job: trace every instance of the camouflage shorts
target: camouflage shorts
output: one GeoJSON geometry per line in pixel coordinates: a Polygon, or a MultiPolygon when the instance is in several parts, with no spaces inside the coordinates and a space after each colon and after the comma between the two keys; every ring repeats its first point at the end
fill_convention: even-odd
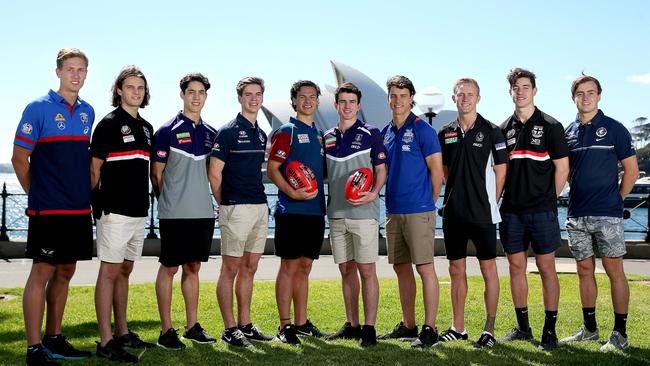
{"type": "Polygon", "coordinates": [[[576,260],[581,260],[586,259],[595,255],[605,257],[614,258],[621,257],[626,254],[626,248],[624,234],[624,226],[622,218],[598,216],[585,216],[587,217],[568,218],[566,222],[566,228],[568,235],[568,244],[576,260]]]}

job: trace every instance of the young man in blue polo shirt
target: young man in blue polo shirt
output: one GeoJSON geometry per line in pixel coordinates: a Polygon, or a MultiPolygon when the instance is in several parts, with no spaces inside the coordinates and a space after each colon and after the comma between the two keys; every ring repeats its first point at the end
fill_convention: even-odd
{"type": "Polygon", "coordinates": [[[317,128],[313,119],[318,107],[320,90],[314,82],[301,80],[293,84],[290,91],[292,106],[296,112],[296,118],[291,118],[289,122],[283,125],[273,134],[267,170],[268,177],[278,188],[278,199],[275,212],[275,253],[282,259],[276,280],[276,298],[280,322],[276,338],[282,342],[294,345],[302,344],[297,336],[310,336],[321,337],[325,335],[307,319],[308,278],[313,261],[318,258],[324,237],[325,221],[324,223],[325,205],[323,185],[324,165],[324,149],[322,141],[322,132],[317,128]],[[307,192],[307,188],[295,189],[286,181],[286,165],[292,161],[299,161],[311,168],[315,175],[318,189],[312,192],[307,192]],[[292,325],[290,316],[292,301],[294,306],[294,322],[292,325]]]}
{"type": "Polygon", "coordinates": [[[212,191],[216,201],[219,205],[219,222],[221,234],[221,250],[222,264],[216,290],[219,305],[225,329],[220,338],[225,342],[234,346],[247,347],[252,345],[249,340],[267,341],[273,339],[260,332],[251,320],[250,310],[255,272],[265,247],[268,227],[268,206],[261,173],[267,140],[265,132],[258,126],[257,116],[263,102],[264,81],[256,77],[246,77],[239,81],[236,88],[241,111],[235,119],[218,130],[210,161],[209,176],[212,191]],[[235,282],[238,314],[236,323],[233,313],[233,286],[235,282]]]}
{"type": "Polygon", "coordinates": [[[594,77],[582,75],[572,83],[571,92],[578,111],[576,120],[564,130],[570,151],[570,172],[569,176],[570,190],[566,227],[569,239],[569,246],[576,260],[584,323],[575,335],[561,340],[561,342],[599,340],[599,334],[595,313],[596,307],[597,287],[594,275],[596,254],[602,256],[602,263],[610,280],[614,317],[614,328],[608,342],[600,348],[604,351],[629,348],[626,326],[629,300],[629,289],[623,266],[623,256],[626,252],[623,217],[623,201],[634,185],[639,173],[636,154],[629,132],[621,123],[605,115],[598,107],[602,91],[600,82],[594,77]],[[619,184],[619,162],[624,171],[619,184]]]}
{"type": "Polygon", "coordinates": [[[441,187],[443,175],[441,150],[435,130],[426,122],[411,112],[415,90],[412,81],[403,76],[398,75],[389,79],[387,83],[389,105],[392,111],[392,120],[382,131],[387,154],[388,173],[385,192],[387,216],[386,228],[389,263],[393,264],[398,280],[400,300],[402,307],[402,321],[390,332],[379,336],[378,339],[389,339],[393,338],[413,340],[412,347],[430,347],[438,341],[438,335],[435,323],[439,304],[439,285],[434,266],[435,206],[441,187]],[[415,316],[416,284],[413,271],[413,263],[422,280],[425,317],[419,336],[415,316]]]}
{"type": "Polygon", "coordinates": [[[202,120],[201,115],[210,85],[208,79],[200,73],[191,73],[182,78],[180,82],[180,96],[184,103],[183,109],[176,116],[159,128],[155,135],[152,159],[151,176],[152,186],[157,197],[161,239],[160,265],[156,281],[156,291],[162,328],[157,344],[163,348],[176,350],[185,348],[185,344],[180,341],[176,330],[172,327],[171,308],[173,279],[180,265],[183,269],[181,286],[186,308],[186,324],[183,337],[197,343],[214,343],[216,339],[208,335],[197,321],[199,297],[199,272],[202,262],[207,262],[209,256],[215,224],[214,212],[207,173],[207,165],[217,131],[202,120]]]}
{"type": "Polygon", "coordinates": [[[91,356],[91,352],[77,350],[70,345],[62,334],[62,322],[70,280],[75,271],[77,260],[92,259],[93,239],[90,200],[90,168],[88,151],[95,110],[78,96],[87,75],[88,59],[83,52],[75,48],[60,49],[57,58],[56,74],[60,81],[59,88],[32,102],[25,108],[15,136],[12,161],[17,178],[28,197],[28,209],[29,223],[26,256],[33,259],[31,271],[24,290],[23,307],[27,344],[26,365],[60,365],[51,358],[73,360],[84,359],[91,356]],[[41,342],[41,329],[45,303],[48,307],[45,334],[41,342]]]}
{"type": "Polygon", "coordinates": [[[378,244],[379,194],[386,180],[385,150],[379,129],[356,118],[361,105],[361,92],[353,83],[344,83],[335,90],[335,107],[339,116],[338,126],[325,132],[325,144],[328,175],[328,216],[330,227],[330,240],[334,261],[338,264],[342,277],[342,284],[346,315],[346,322],[338,332],[328,337],[329,340],[338,339],[359,339],[361,347],[376,345],[376,336],[375,325],[378,303],[379,288],[375,263],[378,257],[378,244]],[[374,181],[371,191],[361,193],[361,198],[354,200],[346,199],[345,191],[346,181],[359,168],[369,168],[373,170],[374,181]],[[361,279],[364,309],[364,326],[359,325],[359,274],[361,279]]]}

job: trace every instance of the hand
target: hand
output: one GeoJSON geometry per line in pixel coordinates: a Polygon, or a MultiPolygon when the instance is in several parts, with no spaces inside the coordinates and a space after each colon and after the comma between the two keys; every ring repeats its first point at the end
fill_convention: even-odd
{"type": "Polygon", "coordinates": [[[310,200],[316,197],[318,193],[318,189],[317,189],[312,192],[308,192],[306,191],[310,188],[304,187],[306,188],[295,189],[293,190],[288,194],[290,198],[294,199],[295,200],[303,201],[310,200]]]}
{"type": "Polygon", "coordinates": [[[359,194],[360,198],[355,200],[347,199],[348,203],[354,206],[361,206],[369,203],[373,201],[377,198],[377,193],[375,192],[370,191],[368,192],[360,192],[359,194]]]}

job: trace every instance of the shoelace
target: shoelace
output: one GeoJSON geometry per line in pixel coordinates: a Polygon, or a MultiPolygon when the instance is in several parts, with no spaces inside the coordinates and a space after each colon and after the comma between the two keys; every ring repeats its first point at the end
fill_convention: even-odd
{"type": "Polygon", "coordinates": [[[240,340],[245,338],[245,335],[239,330],[237,330],[232,334],[234,338],[240,339],[240,340]]]}

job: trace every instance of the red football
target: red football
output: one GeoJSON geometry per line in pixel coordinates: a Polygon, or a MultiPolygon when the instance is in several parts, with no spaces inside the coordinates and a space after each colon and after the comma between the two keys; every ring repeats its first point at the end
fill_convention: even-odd
{"type": "Polygon", "coordinates": [[[285,172],[288,183],[295,189],[298,189],[308,187],[307,193],[311,193],[318,189],[318,185],[316,177],[314,173],[311,168],[304,164],[298,161],[292,161],[287,164],[285,172]]]}
{"type": "Polygon", "coordinates": [[[357,170],[352,173],[348,179],[345,186],[345,194],[347,199],[354,200],[361,198],[360,194],[358,193],[370,191],[372,188],[374,178],[373,177],[373,171],[369,168],[365,167],[357,170]]]}

